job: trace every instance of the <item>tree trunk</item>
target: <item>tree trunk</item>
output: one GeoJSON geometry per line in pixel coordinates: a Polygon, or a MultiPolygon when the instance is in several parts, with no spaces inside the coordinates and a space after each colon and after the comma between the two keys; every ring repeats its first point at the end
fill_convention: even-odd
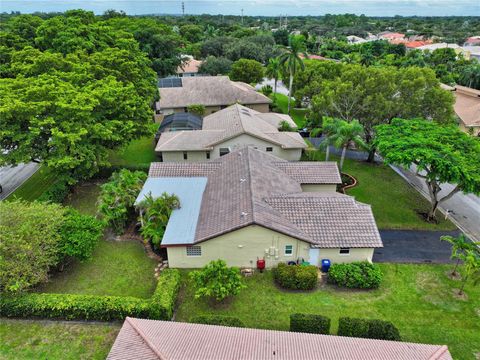
{"type": "Polygon", "coordinates": [[[278,80],[276,77],[274,80],[274,103],[276,100],[277,86],[277,82],[278,80]]]}
{"type": "Polygon", "coordinates": [[[441,190],[440,186],[438,185],[436,181],[426,181],[430,196],[431,200],[431,208],[428,214],[427,219],[430,221],[436,219],[436,212],[438,208],[439,204],[449,199],[458,192],[461,190],[458,185],[448,194],[442,198],[438,200],[438,194],[441,190]]]}
{"type": "Polygon", "coordinates": [[[456,265],[455,266],[451,274],[452,274],[452,276],[458,275],[457,274],[457,269],[459,265],[460,261],[460,259],[457,259],[456,265]]]}
{"type": "Polygon", "coordinates": [[[289,88],[288,105],[288,113],[290,116],[291,104],[292,91],[293,83],[293,74],[290,70],[289,88]]]}
{"type": "Polygon", "coordinates": [[[368,156],[366,161],[371,163],[374,162],[375,159],[376,147],[374,147],[372,146],[368,152],[368,156]]]}
{"type": "Polygon", "coordinates": [[[435,195],[435,199],[432,200],[432,203],[431,208],[428,214],[427,219],[430,221],[432,221],[436,219],[436,210],[437,212],[439,202],[436,200],[436,196],[435,195]]]}
{"type": "Polygon", "coordinates": [[[329,161],[330,149],[330,147],[328,143],[327,142],[326,151],[326,156],[325,161],[329,161]]]}
{"type": "Polygon", "coordinates": [[[347,148],[347,146],[344,146],[342,150],[340,165],[340,171],[342,171],[345,157],[347,148]]]}

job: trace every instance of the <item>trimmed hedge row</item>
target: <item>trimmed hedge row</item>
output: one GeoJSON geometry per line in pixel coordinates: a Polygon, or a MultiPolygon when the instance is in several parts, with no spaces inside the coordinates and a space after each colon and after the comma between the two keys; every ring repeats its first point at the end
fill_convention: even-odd
{"type": "Polygon", "coordinates": [[[122,320],[127,316],[153,319],[168,320],[172,318],[175,303],[180,283],[180,272],[175,269],[165,269],[159,278],[157,287],[151,299],[143,299],[131,297],[63,294],[32,293],[14,296],[1,296],[0,301],[0,316],[13,317],[31,317],[76,320],[97,320],[101,321],[122,320]]]}
{"type": "Polygon", "coordinates": [[[236,317],[217,315],[198,315],[200,316],[195,316],[190,319],[190,323],[194,323],[212,325],[226,326],[231,327],[245,327],[245,325],[240,319],[236,317]]]}
{"type": "Polygon", "coordinates": [[[353,262],[351,263],[338,263],[331,266],[328,273],[328,282],[341,287],[354,288],[370,289],[379,287],[383,277],[383,273],[378,265],[367,262],[353,262]]]}
{"type": "Polygon", "coordinates": [[[343,317],[339,319],[338,335],[341,336],[355,337],[377,339],[386,340],[401,341],[401,337],[398,330],[391,322],[375,319],[363,319],[343,317]]]}
{"type": "Polygon", "coordinates": [[[298,265],[288,265],[284,263],[280,263],[273,271],[275,281],[282,287],[287,289],[296,290],[310,290],[315,288],[317,284],[318,280],[318,271],[316,267],[311,265],[306,266],[298,265]]]}
{"type": "Polygon", "coordinates": [[[321,315],[311,314],[294,313],[290,315],[290,331],[293,332],[311,333],[318,334],[330,334],[330,326],[331,322],[330,318],[321,315]]]}

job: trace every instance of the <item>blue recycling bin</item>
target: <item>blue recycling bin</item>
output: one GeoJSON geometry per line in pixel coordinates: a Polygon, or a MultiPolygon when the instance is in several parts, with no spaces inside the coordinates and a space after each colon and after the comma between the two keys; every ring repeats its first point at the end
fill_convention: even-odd
{"type": "Polygon", "coordinates": [[[326,273],[328,272],[331,265],[331,263],[329,259],[322,259],[321,264],[321,270],[322,272],[326,273]]]}

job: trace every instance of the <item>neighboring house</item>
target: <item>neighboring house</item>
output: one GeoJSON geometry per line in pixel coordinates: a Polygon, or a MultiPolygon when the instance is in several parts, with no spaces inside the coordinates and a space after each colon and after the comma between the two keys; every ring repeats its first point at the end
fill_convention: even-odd
{"type": "Polygon", "coordinates": [[[459,120],[459,128],[463,131],[474,136],[480,136],[480,90],[479,90],[457,85],[454,87],[442,84],[442,88],[446,89],[454,92],[455,98],[454,110],[459,120]]]}
{"type": "Polygon", "coordinates": [[[467,59],[468,60],[475,59],[479,61],[480,61],[480,45],[479,47],[477,43],[477,46],[463,46],[462,48],[462,52],[466,60],[467,59]]]}
{"type": "Polygon", "coordinates": [[[348,36],[347,37],[347,42],[350,44],[357,44],[366,42],[368,41],[360,37],[354,35],[350,35],[348,36]]]}
{"type": "Polygon", "coordinates": [[[198,77],[170,78],[159,80],[159,87],[160,99],[156,104],[156,113],[162,115],[167,115],[176,112],[187,112],[187,107],[191,105],[196,105],[200,104],[205,106],[205,116],[237,103],[239,103],[260,112],[269,112],[269,105],[273,102],[269,98],[262,94],[255,91],[253,87],[245,83],[232,81],[226,76],[212,76],[204,77],[196,76],[198,77]]]}
{"type": "Polygon", "coordinates": [[[254,267],[258,258],[265,258],[268,269],[282,262],[306,260],[317,267],[322,259],[329,259],[333,262],[371,261],[374,249],[383,245],[370,206],[358,202],[352,197],[336,192],[336,186],[342,182],[335,162],[289,162],[249,147],[228,154],[216,160],[202,163],[151,163],[149,176],[136,201],[136,205],[150,192],[155,198],[165,192],[179,197],[181,207],[172,212],[161,244],[167,251],[169,266],[175,268],[199,268],[216,259],[224,259],[229,266],[254,267]]]}
{"type": "Polygon", "coordinates": [[[155,150],[164,162],[195,162],[218,158],[234,150],[248,146],[253,146],[263,151],[270,152],[274,155],[287,160],[300,160],[302,150],[308,146],[297,132],[281,132],[277,129],[282,121],[286,121],[293,128],[297,127],[288,115],[273,113],[262,113],[238,104],[236,104],[203,118],[202,130],[188,131],[164,132],[160,137],[155,150]]]}
{"type": "Polygon", "coordinates": [[[480,36],[474,36],[470,37],[465,41],[464,46],[480,46],[480,36]]]}
{"type": "Polygon", "coordinates": [[[202,62],[191,57],[190,57],[178,67],[176,72],[179,77],[192,77],[197,75],[198,74],[198,70],[202,62]]]}
{"type": "Polygon", "coordinates": [[[106,359],[113,360],[140,359],[171,359],[180,360],[203,359],[218,359],[311,360],[315,359],[332,360],[346,359],[367,360],[378,359],[401,360],[452,360],[447,346],[421,344],[360,338],[259,329],[230,327],[179,322],[139,319],[127,317],[106,359]]]}
{"type": "Polygon", "coordinates": [[[155,136],[155,145],[159,141],[161,134],[165,132],[185,131],[192,130],[200,130],[202,127],[202,118],[192,113],[180,112],[182,113],[175,113],[165,116],[159,127],[159,128],[155,136]]]}
{"type": "Polygon", "coordinates": [[[383,40],[393,41],[394,40],[401,40],[405,38],[405,34],[386,31],[387,32],[382,32],[378,34],[377,35],[378,39],[383,40]]]}

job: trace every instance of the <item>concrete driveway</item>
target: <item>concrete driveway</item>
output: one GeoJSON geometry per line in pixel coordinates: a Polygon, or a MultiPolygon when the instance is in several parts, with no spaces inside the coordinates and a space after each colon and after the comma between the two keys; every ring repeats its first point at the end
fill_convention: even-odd
{"type": "MultiPolygon", "coordinates": [[[[270,85],[272,88],[273,90],[274,86],[274,80],[272,79],[264,78],[262,82],[256,85],[255,88],[256,90],[260,90],[263,86],[268,85],[270,85]]],[[[278,80],[277,83],[277,93],[278,93],[289,96],[288,95],[288,89],[283,83],[281,80],[278,80]]]]}
{"type": "Polygon", "coordinates": [[[14,167],[8,166],[0,167],[0,184],[2,185],[3,191],[0,195],[0,200],[4,199],[18,187],[38,170],[40,164],[34,163],[29,163],[27,164],[20,164],[14,167]]]}
{"type": "Polygon", "coordinates": [[[450,263],[451,247],[449,243],[439,240],[440,236],[445,235],[458,236],[460,231],[424,231],[402,230],[380,230],[381,235],[384,247],[375,250],[373,258],[374,262],[414,263],[450,263]]]}

